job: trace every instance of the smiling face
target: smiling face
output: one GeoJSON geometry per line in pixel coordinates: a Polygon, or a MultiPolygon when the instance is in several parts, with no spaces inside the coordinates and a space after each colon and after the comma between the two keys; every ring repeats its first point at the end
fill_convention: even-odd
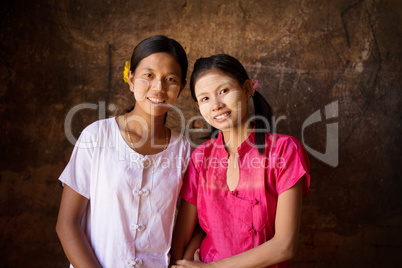
{"type": "Polygon", "coordinates": [[[172,55],[160,52],[162,53],[155,53],[141,60],[136,69],[134,74],[130,72],[128,76],[129,83],[134,95],[136,101],[135,110],[154,116],[161,116],[165,114],[176,101],[181,89],[185,86],[181,82],[181,67],[172,55]]]}
{"type": "Polygon", "coordinates": [[[241,124],[245,124],[248,118],[248,111],[247,106],[248,100],[246,92],[247,92],[250,83],[248,79],[244,85],[239,85],[237,80],[217,70],[210,70],[201,75],[195,83],[195,95],[197,99],[197,106],[205,120],[214,127],[220,130],[224,130],[232,128],[241,124]]]}

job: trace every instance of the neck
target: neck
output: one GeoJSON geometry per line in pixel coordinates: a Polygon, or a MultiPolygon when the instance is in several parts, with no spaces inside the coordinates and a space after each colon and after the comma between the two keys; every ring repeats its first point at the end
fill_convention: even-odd
{"type": "Polygon", "coordinates": [[[248,120],[245,120],[249,123],[245,123],[226,130],[222,130],[223,137],[224,139],[225,147],[227,151],[230,155],[233,154],[237,153],[237,148],[247,139],[250,134],[252,130],[252,126],[248,120]]]}
{"type": "Polygon", "coordinates": [[[153,116],[146,114],[141,114],[134,108],[131,112],[127,114],[128,120],[128,124],[130,125],[130,129],[132,129],[140,136],[156,137],[161,136],[165,137],[166,133],[164,122],[165,114],[161,116],[153,116]]]}

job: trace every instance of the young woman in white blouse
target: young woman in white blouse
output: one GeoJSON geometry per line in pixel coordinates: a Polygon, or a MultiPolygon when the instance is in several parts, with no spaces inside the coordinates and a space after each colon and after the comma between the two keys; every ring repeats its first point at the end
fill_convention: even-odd
{"type": "Polygon", "coordinates": [[[188,63],[185,51],[177,41],[158,35],[143,40],[135,48],[130,62],[126,63],[125,81],[129,84],[129,89],[134,93],[135,105],[131,111],[123,115],[112,118],[96,121],[84,129],[75,146],[70,160],[59,179],[64,186],[56,229],[66,255],[73,267],[168,267],[169,255],[176,203],[182,184],[182,177],[187,166],[190,153],[190,146],[187,140],[165,126],[166,113],[175,102],[186,83],[186,76],[188,63]]]}

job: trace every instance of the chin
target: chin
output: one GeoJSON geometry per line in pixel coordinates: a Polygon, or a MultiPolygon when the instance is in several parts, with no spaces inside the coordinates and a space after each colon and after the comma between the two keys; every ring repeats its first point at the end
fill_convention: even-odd
{"type": "Polygon", "coordinates": [[[159,107],[157,106],[149,107],[151,108],[147,109],[149,114],[153,116],[162,116],[166,114],[169,111],[171,107],[166,107],[166,105],[160,105],[159,107]]]}
{"type": "Polygon", "coordinates": [[[231,123],[227,121],[225,122],[210,124],[215,128],[223,131],[224,130],[230,130],[235,128],[239,125],[237,123],[231,124],[231,123]]]}
{"type": "Polygon", "coordinates": [[[215,125],[210,125],[213,127],[217,129],[222,131],[229,130],[233,128],[232,126],[224,125],[220,125],[222,124],[218,125],[214,124],[215,125]]]}

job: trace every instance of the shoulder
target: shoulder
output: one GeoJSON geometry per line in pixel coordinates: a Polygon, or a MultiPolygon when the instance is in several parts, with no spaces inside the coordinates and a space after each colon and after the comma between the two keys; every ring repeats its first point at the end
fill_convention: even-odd
{"type": "Polygon", "coordinates": [[[191,151],[191,147],[190,143],[186,137],[181,133],[177,133],[175,130],[171,129],[170,129],[171,133],[171,141],[173,144],[174,145],[179,147],[183,150],[190,152],[191,151]]]}
{"type": "Polygon", "coordinates": [[[181,133],[176,132],[174,129],[170,129],[171,133],[171,139],[177,142],[178,143],[185,145],[189,144],[189,143],[186,137],[181,133]]]}
{"type": "Polygon", "coordinates": [[[98,120],[90,124],[86,127],[84,129],[82,132],[83,133],[91,135],[98,135],[100,132],[105,131],[110,129],[110,127],[113,127],[113,123],[114,123],[116,124],[114,116],[113,118],[110,118],[98,120]]]}
{"type": "Polygon", "coordinates": [[[93,145],[91,146],[96,146],[97,143],[105,138],[109,137],[113,137],[114,133],[114,128],[117,128],[117,122],[116,124],[115,119],[114,117],[112,118],[98,120],[90,124],[86,127],[82,131],[78,140],[81,143],[88,143],[86,144],[92,143],[93,145]]]}
{"type": "Polygon", "coordinates": [[[196,155],[200,154],[204,154],[207,153],[212,150],[214,146],[216,143],[216,138],[214,138],[209,140],[208,140],[204,142],[201,144],[196,148],[195,149],[192,154],[196,155]]]}
{"type": "Polygon", "coordinates": [[[286,159],[298,159],[304,163],[308,166],[309,165],[309,161],[307,153],[304,147],[300,141],[296,138],[291,136],[280,134],[272,134],[269,138],[270,145],[269,146],[269,153],[280,157],[286,159]]]}
{"type": "Polygon", "coordinates": [[[266,137],[266,141],[270,144],[270,147],[279,148],[294,148],[297,150],[303,147],[302,146],[300,142],[297,138],[296,138],[292,136],[282,134],[274,133],[267,133],[266,137]]]}
{"type": "Polygon", "coordinates": [[[216,139],[215,138],[207,141],[201,144],[196,148],[194,150],[191,154],[191,160],[196,167],[205,166],[203,163],[208,162],[211,157],[215,156],[219,156],[219,151],[217,147],[216,139]]]}

